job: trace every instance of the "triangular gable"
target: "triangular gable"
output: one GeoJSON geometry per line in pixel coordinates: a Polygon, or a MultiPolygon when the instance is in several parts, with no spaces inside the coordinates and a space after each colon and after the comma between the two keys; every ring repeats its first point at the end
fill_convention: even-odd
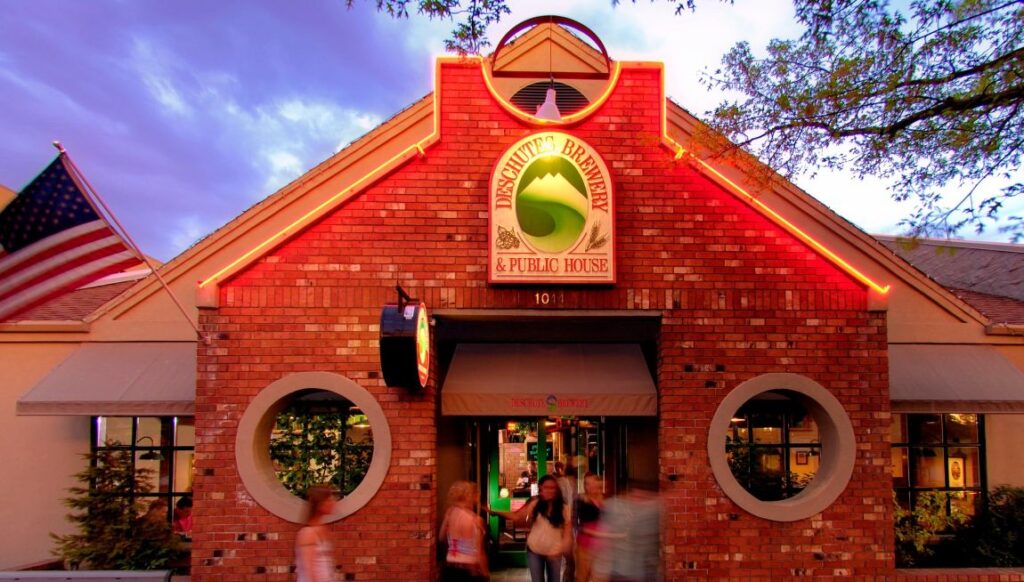
{"type": "MultiPolygon", "coordinates": [[[[216,305],[216,284],[256,261],[281,242],[334,210],[337,206],[420,154],[438,139],[438,86],[434,92],[232,221],[163,267],[160,271],[187,300],[195,294],[195,281],[202,283],[196,305],[216,305]]],[[[974,320],[985,324],[985,317],[890,252],[860,230],[779,176],[768,192],[755,179],[734,168],[717,166],[700,158],[700,152],[688,150],[698,132],[707,130],[700,121],[663,97],[662,137],[668,156],[684,158],[712,180],[796,236],[832,262],[874,290],[874,308],[884,308],[883,289],[892,274],[923,293],[962,321],[974,320]]],[[[559,27],[540,26],[519,37],[499,59],[499,66],[526,68],[541,58],[550,44],[552,56],[559,54],[559,66],[572,66],[581,70],[600,71],[604,61],[599,52],[559,27]]],[[[92,316],[91,320],[120,316],[160,291],[156,281],[145,281],[92,316]]],[[[618,70],[625,67],[662,68],[661,64],[616,62],[613,68],[611,83],[595,101],[595,109],[614,88],[618,70]]],[[[436,63],[435,84],[445,63],[467,63],[465,58],[440,58],[436,63]]],[[[482,58],[466,57],[479,63],[486,81],[490,69],[482,58]]],[[[504,91],[490,83],[496,98],[504,91]]]]}
{"type": "Polygon", "coordinates": [[[678,157],[688,159],[699,171],[803,240],[805,235],[814,241],[812,248],[820,245],[844,262],[856,261],[854,268],[873,280],[892,285],[892,276],[927,296],[930,300],[961,321],[973,320],[983,324],[987,323],[985,316],[889,250],[871,236],[751,156],[746,156],[747,171],[743,171],[724,163],[714,161],[707,151],[701,151],[702,135],[714,131],[687,111],[670,100],[665,99],[665,146],[674,151],[678,157]]]}

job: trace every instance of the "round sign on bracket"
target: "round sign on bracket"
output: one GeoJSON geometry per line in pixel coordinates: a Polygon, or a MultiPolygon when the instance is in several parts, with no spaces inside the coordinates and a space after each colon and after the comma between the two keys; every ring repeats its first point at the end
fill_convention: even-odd
{"type": "Polygon", "coordinates": [[[414,301],[384,305],[381,315],[380,334],[380,350],[381,366],[385,382],[389,386],[420,390],[426,387],[429,378],[431,354],[430,349],[430,333],[429,318],[425,303],[414,301]]]}
{"type": "Polygon", "coordinates": [[[417,312],[416,339],[417,368],[419,383],[420,387],[425,387],[429,379],[431,353],[430,352],[430,333],[429,320],[425,305],[421,303],[417,312]]]}
{"type": "Polygon", "coordinates": [[[615,282],[614,213],[611,176],[603,159],[597,151],[582,139],[564,132],[548,131],[532,134],[518,141],[505,151],[494,168],[490,184],[489,281],[493,283],[544,283],[609,284],[615,282]]]}

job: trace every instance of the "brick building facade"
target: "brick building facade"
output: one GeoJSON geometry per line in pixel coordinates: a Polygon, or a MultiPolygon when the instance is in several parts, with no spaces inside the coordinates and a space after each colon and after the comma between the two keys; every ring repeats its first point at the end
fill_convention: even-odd
{"type": "Polygon", "coordinates": [[[617,283],[604,286],[545,285],[541,289],[557,298],[546,306],[537,305],[534,287],[487,284],[488,184],[495,160],[514,142],[536,130],[513,118],[489,96],[477,61],[446,61],[439,66],[439,141],[220,284],[219,308],[202,311],[202,326],[218,339],[200,349],[196,409],[196,512],[207,517],[196,525],[192,575],[215,581],[267,573],[269,579],[287,579],[296,529],[252,501],[234,466],[237,421],[256,394],[280,377],[295,372],[328,371],[346,376],[370,392],[382,406],[392,434],[391,466],[381,489],[367,505],[332,527],[345,580],[428,580],[435,575],[438,488],[439,373],[420,394],[385,386],[379,372],[378,337],[381,305],[392,300],[396,282],[435,310],[572,310],[579,316],[610,311],[652,312],[660,317],[656,382],[658,391],[657,478],[668,516],[664,536],[664,569],[669,578],[742,576],[769,579],[800,576],[845,578],[886,574],[893,568],[893,536],[890,521],[886,315],[868,308],[868,289],[795,237],[674,155],[661,144],[663,100],[659,67],[626,65],[606,102],[588,118],[565,130],[600,150],[615,180],[617,283]],[[857,436],[854,476],[838,500],[812,519],[780,523],[742,512],[717,485],[707,459],[708,424],[725,393],[759,374],[783,372],[806,376],[830,390],[846,409],[857,436]]]}
{"type": "MultiPolygon", "coordinates": [[[[578,23],[545,21],[500,44],[493,56],[438,59],[432,92],[159,268],[163,279],[185,305],[184,317],[154,275],[138,274],[127,289],[110,285],[85,316],[58,306],[52,321],[3,321],[0,353],[10,371],[7,458],[51,460],[35,478],[7,477],[13,491],[53,500],[48,507],[7,507],[18,526],[3,541],[26,565],[49,556],[49,536],[62,516],[58,476],[77,472],[80,452],[121,447],[158,476],[144,497],[175,503],[194,498],[191,573],[197,580],[287,580],[294,577],[295,537],[304,520],[300,485],[283,482],[290,453],[304,470],[322,466],[306,457],[324,434],[340,434],[341,498],[330,525],[339,579],[429,582],[440,574],[438,531],[452,483],[475,480],[481,504],[510,511],[536,493],[537,478],[561,467],[600,474],[610,495],[655,488],[662,507],[660,568],[665,580],[915,579],[895,568],[894,501],[908,509],[929,495],[946,495],[948,510],[977,511],[990,488],[1024,484],[1024,290],[1013,276],[1024,260],[1020,246],[960,241],[956,261],[932,248],[902,253],[898,239],[869,236],[752,159],[708,156],[708,128],[665,96],[661,64],[612,61],[578,23]],[[279,421],[298,406],[342,416],[343,428],[297,429],[279,421]],[[430,364],[425,385],[390,375],[381,344],[398,336],[396,363],[430,364]],[[429,351],[401,336],[410,322],[429,335],[429,351]],[[558,114],[539,101],[556,86],[558,114]],[[73,435],[59,444],[35,438],[43,433],[73,435]],[[186,317],[195,316],[202,328],[199,339],[186,317]],[[298,449],[271,453],[283,440],[298,449]]],[[[510,520],[487,518],[495,569],[522,565],[525,527],[510,520]]],[[[935,579],[994,579],[1002,573],[920,573],[935,579]]],[[[82,306],[81,290],[64,299],[82,306]]]]}

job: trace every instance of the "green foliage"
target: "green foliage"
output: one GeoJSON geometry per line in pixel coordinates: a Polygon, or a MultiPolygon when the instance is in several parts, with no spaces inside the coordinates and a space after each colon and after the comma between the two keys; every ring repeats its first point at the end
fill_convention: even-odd
{"type": "MultiPolygon", "coordinates": [[[[446,50],[460,55],[479,54],[490,45],[486,37],[488,26],[499,23],[503,17],[511,13],[507,0],[426,0],[375,0],[377,10],[395,18],[408,18],[410,10],[432,19],[444,19],[453,20],[454,26],[451,36],[444,41],[446,50]]],[[[675,6],[677,14],[696,9],[697,0],[666,0],[675,6]]],[[[350,8],[355,4],[356,0],[345,0],[346,6],[350,8]]],[[[618,5],[621,0],[612,0],[612,5],[618,5]]],[[[734,0],[719,0],[731,4],[734,0]]]]}
{"type": "Polygon", "coordinates": [[[939,540],[939,535],[952,533],[969,519],[955,504],[949,504],[951,494],[946,492],[926,492],[917,496],[913,511],[909,511],[900,505],[893,493],[894,509],[894,520],[896,539],[896,561],[898,566],[924,566],[934,554],[933,544],[939,540]]]}
{"type": "Polygon", "coordinates": [[[368,470],[372,459],[373,441],[369,430],[357,441],[353,440],[353,426],[367,422],[363,414],[349,414],[347,401],[340,409],[315,410],[305,403],[297,402],[278,415],[270,444],[270,456],[275,466],[277,477],[294,495],[303,496],[306,490],[315,485],[331,484],[344,495],[351,493],[360,483],[368,470]]]}
{"type": "Polygon", "coordinates": [[[921,496],[912,514],[897,505],[895,512],[897,551],[897,564],[901,566],[934,567],[1024,567],[1024,488],[1002,485],[989,492],[985,506],[979,509],[977,515],[969,517],[959,511],[954,502],[952,515],[945,515],[946,500],[956,493],[932,493],[921,496]]]}
{"type": "Polygon", "coordinates": [[[976,540],[975,551],[990,566],[1015,567],[1024,566],[1024,488],[1002,485],[989,493],[987,507],[983,515],[975,521],[976,540]]]}
{"type": "MultiPolygon", "coordinates": [[[[66,535],[50,534],[56,545],[55,554],[76,567],[91,569],[132,570],[145,570],[163,568],[182,551],[177,537],[173,535],[169,521],[149,519],[143,515],[145,508],[136,495],[144,491],[152,473],[149,469],[134,469],[130,452],[126,447],[100,450],[84,456],[89,466],[75,477],[80,484],[69,489],[70,496],[63,503],[73,511],[66,518],[77,527],[78,532],[66,535]]],[[[107,447],[117,447],[118,443],[107,443],[107,447]]]]}
{"type": "Polygon", "coordinates": [[[958,564],[983,567],[1015,567],[1024,566],[1024,488],[1002,485],[989,492],[986,507],[956,537],[944,550],[955,558],[958,564]]]}
{"type": "MultiPolygon", "coordinates": [[[[1024,8],[1015,0],[919,0],[894,7],[887,2],[855,0],[794,0],[797,20],[806,30],[798,39],[772,39],[762,59],[746,42],[735,45],[723,58],[721,68],[702,79],[709,88],[743,95],[739,100],[724,101],[711,113],[713,128],[727,135],[733,143],[704,128],[697,129],[695,141],[715,155],[728,157],[764,181],[775,179],[768,169],[746,156],[747,151],[785,177],[814,173],[820,168],[852,170],[857,177],[875,176],[889,182],[891,196],[898,201],[915,199],[916,209],[901,222],[911,236],[949,236],[968,226],[979,233],[995,223],[1016,242],[1024,238],[1024,216],[1004,216],[1006,202],[1024,195],[1024,183],[1020,182],[1024,131],[1024,8]],[[952,203],[943,199],[943,190],[959,191],[952,203]]],[[[408,17],[410,8],[427,17],[457,20],[452,36],[444,42],[448,51],[477,54],[487,46],[486,29],[510,13],[506,0],[376,0],[377,9],[397,18],[408,17]]],[[[695,11],[698,0],[667,0],[679,13],[695,11]]]]}
{"type": "MultiPolygon", "coordinates": [[[[899,9],[887,3],[852,0],[794,0],[798,20],[806,30],[797,40],[772,40],[764,57],[758,57],[747,43],[736,44],[723,58],[721,67],[703,80],[709,88],[741,93],[741,99],[724,102],[712,113],[714,127],[728,135],[736,144],[715,144],[720,153],[736,153],[737,144],[786,176],[815,172],[819,168],[850,169],[860,177],[871,175],[889,180],[891,196],[897,200],[916,199],[917,209],[902,222],[912,235],[949,235],[969,226],[980,232],[1000,218],[1006,201],[1021,194],[1020,174],[1024,131],[1024,12],[1019,2],[992,0],[919,0],[899,9]],[[961,192],[951,204],[942,199],[942,190],[954,187],[961,192]]],[[[1012,217],[1000,228],[1018,241],[1024,234],[1021,217],[1012,217]]]]}

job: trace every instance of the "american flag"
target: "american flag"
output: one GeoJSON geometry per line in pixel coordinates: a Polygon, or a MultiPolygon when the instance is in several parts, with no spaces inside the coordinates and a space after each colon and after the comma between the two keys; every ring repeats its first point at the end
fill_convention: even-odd
{"type": "Polygon", "coordinates": [[[0,212],[0,321],[8,320],[25,310],[112,273],[121,271],[141,262],[122,239],[97,212],[68,168],[67,155],[62,153],[0,212]]]}

